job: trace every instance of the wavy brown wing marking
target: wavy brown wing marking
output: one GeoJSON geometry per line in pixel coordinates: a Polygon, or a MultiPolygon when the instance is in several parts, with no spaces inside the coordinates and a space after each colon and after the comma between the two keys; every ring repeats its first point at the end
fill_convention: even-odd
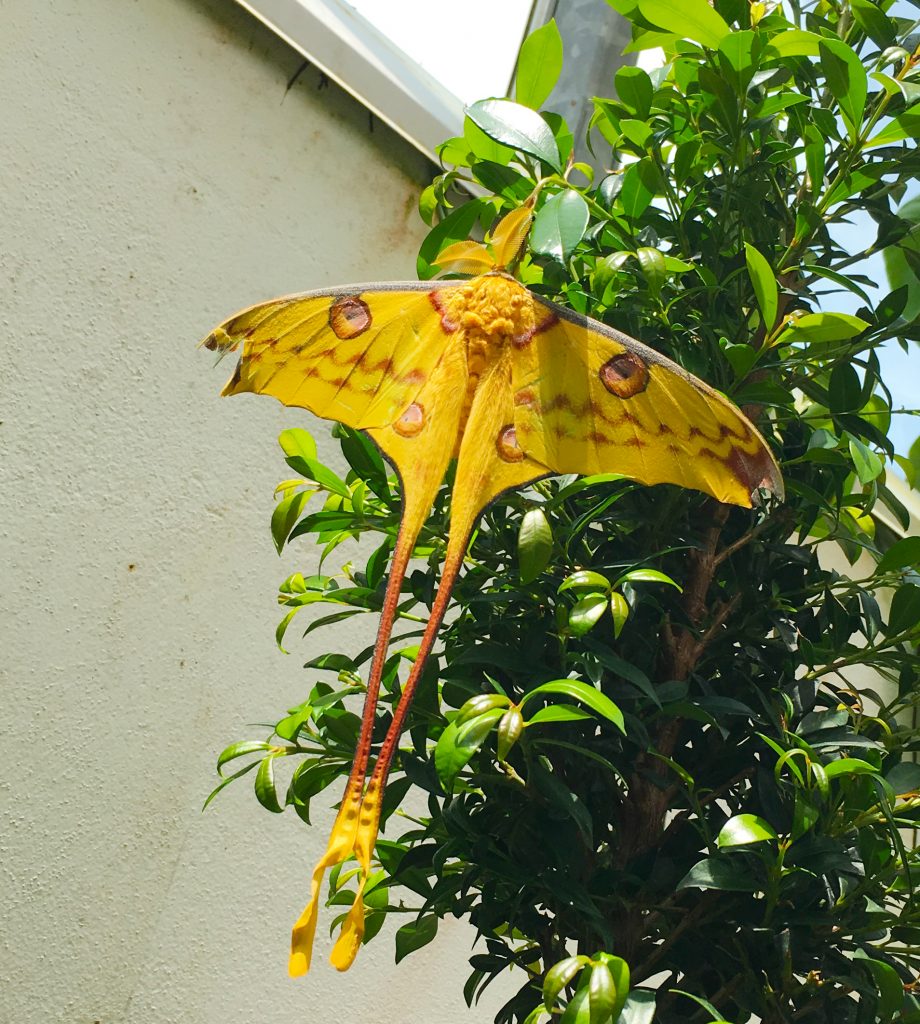
{"type": "Polygon", "coordinates": [[[646,484],[672,483],[702,491],[724,502],[749,506],[760,487],[782,496],[782,478],[768,446],[751,422],[725,398],[653,350],[594,321],[546,303],[559,320],[515,351],[514,387],[515,423],[520,444],[529,455],[560,473],[618,472],[646,484]]]}
{"type": "Polygon", "coordinates": [[[204,345],[228,352],[242,347],[240,362],[222,394],[254,393],[271,395],[286,405],[297,406],[355,428],[385,427],[403,415],[431,374],[454,337],[439,316],[440,293],[454,284],[409,283],[392,288],[359,285],[353,290],[281,298],[244,310],[214,330],[204,345]]]}

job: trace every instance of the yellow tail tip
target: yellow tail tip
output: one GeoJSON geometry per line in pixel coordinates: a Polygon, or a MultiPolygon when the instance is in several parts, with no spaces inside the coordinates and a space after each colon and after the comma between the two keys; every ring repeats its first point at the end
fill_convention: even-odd
{"type": "Polygon", "coordinates": [[[303,951],[296,951],[291,953],[288,965],[288,973],[291,978],[296,978],[304,976],[308,973],[310,965],[308,956],[303,951]]]}

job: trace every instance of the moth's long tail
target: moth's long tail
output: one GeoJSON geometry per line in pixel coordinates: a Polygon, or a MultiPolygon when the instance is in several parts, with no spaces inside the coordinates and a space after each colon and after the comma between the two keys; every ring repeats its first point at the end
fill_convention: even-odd
{"type": "MultiPolygon", "coordinates": [[[[324,854],[318,862],[312,875],[310,900],[292,930],[289,974],[294,978],[309,972],[319,908],[320,891],[325,870],[356,852],[362,868],[362,890],[369,868],[373,841],[365,858],[358,849],[362,818],[362,804],[382,675],[404,578],[417,538],[428,512],[428,507],[407,495],[404,513],[391,564],[366,691],[361,728],[352,767],[342,800],[324,854]]],[[[362,850],[368,844],[361,843],[362,850]]]]}
{"type": "Polygon", "coordinates": [[[442,577],[420,645],[418,654],[404,686],[403,692],[384,740],[371,778],[360,803],[354,847],[356,858],[362,869],[358,892],[333,949],[330,961],[340,971],[347,970],[354,961],[363,938],[365,921],[363,893],[378,832],[385,785],[412,700],[445,614],[456,579],[463,560],[468,530],[458,542],[452,535],[448,545],[442,577]]]}

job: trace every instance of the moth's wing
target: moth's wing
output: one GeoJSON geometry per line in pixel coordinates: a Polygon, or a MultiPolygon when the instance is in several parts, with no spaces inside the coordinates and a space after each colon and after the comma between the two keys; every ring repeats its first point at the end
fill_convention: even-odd
{"type": "Polygon", "coordinates": [[[557,473],[620,473],[646,484],[671,483],[703,491],[721,501],[751,507],[753,494],[762,488],[783,497],[781,473],[764,438],[738,408],[713,389],[649,347],[598,322],[535,297],[537,327],[533,335],[516,346],[513,378],[516,432],[522,450],[557,473]]]}
{"type": "Polygon", "coordinates": [[[276,299],[241,311],[216,328],[202,344],[220,352],[242,350],[238,365],[222,394],[230,395],[248,392],[271,395],[287,405],[306,408],[317,415],[360,429],[390,425],[411,405],[442,357],[455,327],[446,326],[440,311],[443,295],[461,282],[406,282],[349,286],[276,299]]]}

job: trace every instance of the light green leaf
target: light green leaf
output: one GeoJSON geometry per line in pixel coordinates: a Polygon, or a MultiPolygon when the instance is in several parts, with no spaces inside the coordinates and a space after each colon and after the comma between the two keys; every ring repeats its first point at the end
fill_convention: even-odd
{"type": "Polygon", "coordinates": [[[283,808],[279,802],[275,788],[273,772],[274,755],[263,759],[259,766],[254,782],[255,795],[259,803],[268,810],[274,813],[282,813],[283,808]]]}
{"type": "Polygon", "coordinates": [[[556,171],[562,171],[558,147],[552,132],[544,119],[534,111],[527,107],[509,100],[501,99],[486,99],[473,104],[467,110],[467,114],[488,136],[508,147],[533,156],[547,164],[556,171]]]}
{"type": "Polygon", "coordinates": [[[755,293],[762,317],[764,328],[769,335],[776,321],[778,303],[778,286],[773,271],[765,257],[751,244],[745,242],[745,254],[748,273],[754,288],[755,293]]]}
{"type": "Polygon", "coordinates": [[[512,159],[515,153],[512,149],[497,142],[484,132],[467,116],[464,120],[464,138],[474,156],[481,160],[490,161],[502,165],[507,165],[512,159]]]}
{"type": "Polygon", "coordinates": [[[298,491],[279,502],[274,508],[271,519],[271,533],[276,550],[280,555],[287,539],[315,491],[303,490],[298,491]]]}
{"type": "Polygon", "coordinates": [[[877,146],[890,145],[908,138],[917,138],[920,134],[920,111],[911,107],[892,119],[880,132],[867,141],[864,148],[869,149],[877,146]]]}
{"type": "Polygon", "coordinates": [[[606,577],[601,574],[591,570],[579,570],[567,577],[559,587],[557,592],[561,594],[567,590],[576,589],[609,590],[610,584],[606,577]]]}
{"type": "Polygon", "coordinates": [[[553,548],[553,537],[551,527],[542,508],[532,508],[523,515],[518,537],[518,555],[520,580],[526,584],[532,582],[543,572],[549,562],[553,548]]]}
{"type": "Polygon", "coordinates": [[[553,704],[539,710],[525,723],[529,726],[551,722],[574,721],[593,717],[590,713],[579,708],[566,705],[553,704]]]}
{"type": "Polygon", "coordinates": [[[518,707],[511,707],[505,713],[498,723],[496,749],[498,761],[506,761],[511,748],[515,745],[520,737],[524,727],[524,720],[518,707]]]}
{"type": "Polygon", "coordinates": [[[587,204],[581,195],[575,191],[567,190],[551,197],[541,208],[537,214],[531,232],[530,246],[533,251],[561,262],[565,260],[583,238],[589,219],[589,212],[587,204]]]}
{"type": "Polygon", "coordinates": [[[792,29],[773,36],[764,52],[765,57],[773,59],[791,56],[819,56],[819,47],[822,37],[813,33],[796,29],[792,29]]]}
{"type": "Polygon", "coordinates": [[[882,474],[884,466],[878,455],[870,449],[859,439],[851,437],[849,441],[849,451],[859,481],[865,485],[870,483],[882,474]]]}
{"type": "Polygon", "coordinates": [[[543,981],[543,999],[546,1010],[551,1012],[555,1006],[561,992],[574,978],[587,962],[588,958],[584,956],[569,956],[560,961],[548,970],[543,981]]]}
{"type": "Polygon", "coordinates": [[[569,613],[568,626],[574,636],[582,636],[589,632],[602,616],[607,606],[607,594],[589,593],[579,599],[569,613]]]}
{"type": "Polygon", "coordinates": [[[563,64],[563,42],[555,21],[551,20],[533,32],[524,40],[519,53],[515,79],[515,98],[517,102],[535,110],[544,104],[558,80],[563,64]]]}
{"type": "Polygon", "coordinates": [[[435,766],[439,779],[446,790],[450,791],[455,778],[466,765],[504,715],[504,709],[500,707],[485,712],[466,721],[459,725],[455,722],[450,723],[441,735],[435,748],[435,766]]]}
{"type": "Polygon", "coordinates": [[[649,247],[640,247],[635,251],[651,295],[657,298],[666,279],[667,273],[663,254],[657,248],[649,247]]]}
{"type": "Polygon", "coordinates": [[[794,341],[825,342],[845,340],[858,335],[868,328],[869,324],[860,318],[849,314],[837,313],[815,313],[804,315],[795,320],[790,321],[789,326],[785,329],[777,340],[778,344],[794,341]]]}
{"type": "Polygon", "coordinates": [[[722,848],[762,842],[777,839],[777,834],[771,825],[761,817],[753,814],[740,814],[729,819],[722,828],[717,838],[717,845],[722,848]]]}
{"type": "Polygon", "coordinates": [[[850,758],[840,758],[822,766],[827,779],[832,779],[840,776],[868,774],[878,774],[878,770],[870,763],[860,759],[850,758]]]}
{"type": "Polygon", "coordinates": [[[521,708],[534,697],[544,694],[557,694],[569,697],[585,705],[614,724],[625,734],[625,725],[622,712],[606,695],[592,686],[580,680],[566,679],[545,683],[528,692],[519,703],[521,708]]]}
{"type": "Polygon", "coordinates": [[[636,568],[620,576],[616,584],[618,586],[625,582],[662,582],[674,587],[682,593],[682,587],[668,575],[658,570],[647,568],[636,568]]]}
{"type": "Polygon", "coordinates": [[[291,428],[282,431],[279,437],[279,443],[286,456],[299,456],[307,460],[317,460],[317,451],[315,442],[311,435],[305,430],[300,428],[291,428]]]}
{"type": "Polygon", "coordinates": [[[610,596],[611,611],[614,623],[614,637],[618,639],[629,616],[630,608],[628,603],[623,595],[617,592],[613,592],[610,596]]]}
{"type": "Polygon", "coordinates": [[[712,49],[717,49],[722,41],[731,31],[730,27],[718,13],[704,0],[638,0],[639,11],[648,22],[666,31],[676,33],[679,37],[693,40],[712,49]]]}
{"type": "Polygon", "coordinates": [[[599,963],[592,966],[588,986],[589,1016],[590,1024],[606,1024],[614,1019],[614,1013],[618,1000],[618,995],[613,976],[608,966],[604,963],[599,963]]]}
{"type": "Polygon", "coordinates": [[[222,766],[231,760],[250,753],[265,751],[270,749],[271,745],[267,742],[253,741],[240,741],[225,748],[219,756],[217,763],[217,769],[219,774],[222,766]]]}

